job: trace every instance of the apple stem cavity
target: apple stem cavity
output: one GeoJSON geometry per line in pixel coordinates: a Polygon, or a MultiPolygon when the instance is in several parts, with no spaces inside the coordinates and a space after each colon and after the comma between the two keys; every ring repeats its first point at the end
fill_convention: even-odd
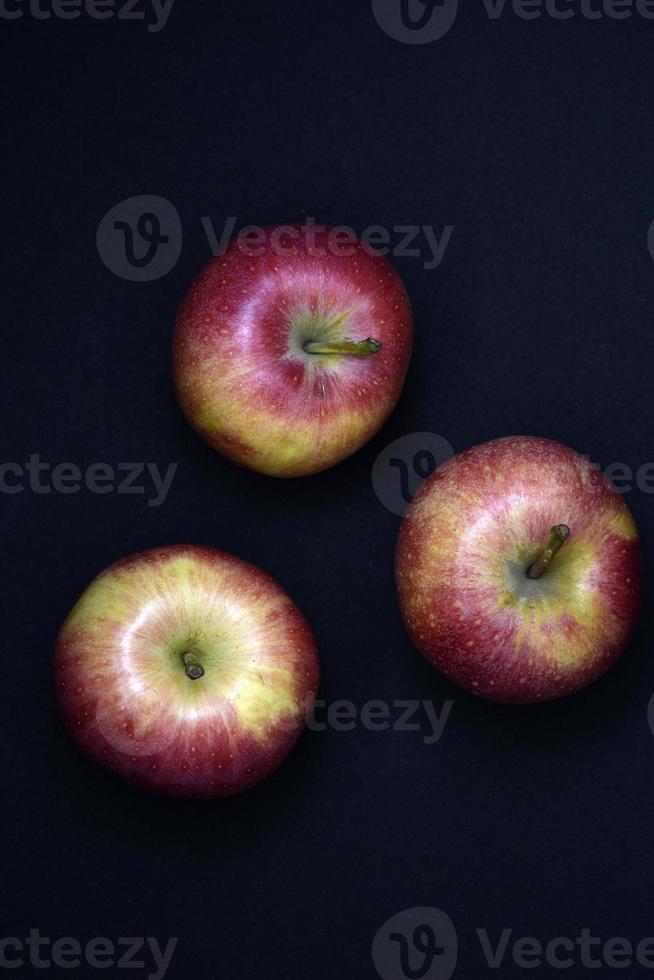
{"type": "Polygon", "coordinates": [[[185,673],[188,678],[192,680],[197,680],[204,676],[205,671],[198,659],[192,653],[186,653],[183,657],[183,662],[186,668],[185,673]]]}
{"type": "Polygon", "coordinates": [[[382,342],[370,337],[362,341],[356,341],[346,340],[341,342],[325,343],[308,341],[302,346],[305,352],[311,354],[328,354],[366,356],[370,356],[379,352],[382,347],[382,342]]]}
{"type": "Polygon", "coordinates": [[[546,547],[540,555],[527,571],[527,577],[530,579],[538,579],[549,566],[558,552],[570,535],[570,528],[564,524],[560,524],[555,526],[551,529],[548,543],[546,547]]]}

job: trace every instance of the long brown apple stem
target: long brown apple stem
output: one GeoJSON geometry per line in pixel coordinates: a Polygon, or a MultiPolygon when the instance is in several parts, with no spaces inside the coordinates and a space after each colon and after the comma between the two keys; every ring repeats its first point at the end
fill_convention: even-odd
{"type": "Polygon", "coordinates": [[[348,340],[340,342],[328,343],[313,342],[309,341],[304,344],[303,348],[306,353],[313,354],[341,354],[361,356],[369,356],[377,353],[381,350],[382,346],[381,342],[373,338],[367,338],[366,340],[360,341],[354,341],[348,340]]]}
{"type": "Polygon", "coordinates": [[[182,657],[186,668],[185,673],[187,677],[193,680],[197,680],[203,676],[205,672],[203,667],[197,658],[192,653],[187,653],[182,657]]]}
{"type": "Polygon", "coordinates": [[[538,579],[549,566],[560,549],[570,535],[570,528],[564,524],[553,526],[551,530],[548,544],[540,555],[527,571],[527,577],[531,579],[538,579]]]}

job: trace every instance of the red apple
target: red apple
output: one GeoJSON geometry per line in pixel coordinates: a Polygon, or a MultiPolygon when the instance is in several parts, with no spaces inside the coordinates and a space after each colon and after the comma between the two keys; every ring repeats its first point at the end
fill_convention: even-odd
{"type": "Polygon", "coordinates": [[[454,682],[483,697],[502,702],[534,702],[563,696],[582,688],[604,673],[624,651],[636,623],[641,596],[641,567],[638,536],[634,521],[623,499],[596,468],[570,448],[536,436],[497,439],[471,449],[447,461],[427,479],[408,508],[401,527],[396,551],[396,577],[401,611],[412,641],[427,658],[454,682]]]}
{"type": "Polygon", "coordinates": [[[354,238],[312,225],[258,229],[258,244],[239,237],[210,262],[193,285],[179,312],[173,344],[173,374],[179,402],[189,422],[210,445],[232,460],[263,473],[280,477],[302,476],[324,470],[356,451],[380,429],[395,405],[403,385],[412,347],[412,316],[404,285],[388,261],[354,238]]]}
{"type": "Polygon", "coordinates": [[[67,725],[84,754],[141,787],[177,796],[204,798],[227,796],[245,790],[271,773],[285,758],[302,730],[316,692],[318,665],[315,643],[307,623],[281,587],[261,570],[227,554],[204,547],[177,546],[146,551],[112,564],[88,586],[63,625],[56,645],[55,676],[58,699],[67,725]]]}

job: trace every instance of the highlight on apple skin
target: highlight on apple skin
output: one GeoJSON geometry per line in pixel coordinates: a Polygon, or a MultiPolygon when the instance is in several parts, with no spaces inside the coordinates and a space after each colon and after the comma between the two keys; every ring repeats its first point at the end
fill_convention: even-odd
{"type": "Polygon", "coordinates": [[[216,798],[238,793],[258,783],[280,765],[301,733],[315,697],[318,680],[317,648],[308,624],[282,588],[263,571],[228,554],[205,547],[181,545],[147,550],[112,564],[89,585],[66,620],[57,639],[55,658],[55,684],[60,707],[67,726],[81,750],[90,758],[144,789],[187,798],[216,798]]]}
{"type": "Polygon", "coordinates": [[[254,248],[235,238],[224,253],[213,258],[192,286],[178,314],[173,344],[173,374],[178,400],[188,421],[210,445],[234,462],[275,477],[297,477],[325,470],[352,454],[374,436],[391,413],[401,393],[412,349],[412,311],[403,283],[389,262],[356,239],[342,241],[329,230],[307,224],[260,228],[261,244],[254,248]]]}
{"type": "Polygon", "coordinates": [[[528,703],[557,698],[579,690],[603,674],[621,656],[635,628],[641,601],[641,561],[637,530],[626,503],[605,477],[584,458],[561,443],[538,437],[509,437],[487,442],[448,460],[425,481],[407,510],[401,526],[396,549],[396,579],[401,613],[412,642],[437,669],[463,688],[485,698],[506,703],[528,703]]]}

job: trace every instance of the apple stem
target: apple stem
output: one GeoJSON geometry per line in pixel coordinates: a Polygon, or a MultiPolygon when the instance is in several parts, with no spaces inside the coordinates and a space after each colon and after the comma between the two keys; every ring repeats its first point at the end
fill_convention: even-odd
{"type": "Polygon", "coordinates": [[[198,659],[192,653],[187,653],[182,657],[186,668],[185,673],[189,679],[196,680],[204,676],[205,671],[198,659]]]}
{"type": "Polygon", "coordinates": [[[360,341],[345,340],[341,342],[325,343],[308,341],[302,346],[305,352],[311,354],[341,354],[361,356],[369,356],[378,353],[382,347],[382,343],[374,338],[367,338],[366,340],[360,341]]]}
{"type": "Polygon", "coordinates": [[[538,579],[549,566],[560,549],[570,535],[570,528],[564,524],[560,524],[555,526],[551,529],[548,544],[540,555],[527,571],[527,577],[531,579],[538,579]]]}

